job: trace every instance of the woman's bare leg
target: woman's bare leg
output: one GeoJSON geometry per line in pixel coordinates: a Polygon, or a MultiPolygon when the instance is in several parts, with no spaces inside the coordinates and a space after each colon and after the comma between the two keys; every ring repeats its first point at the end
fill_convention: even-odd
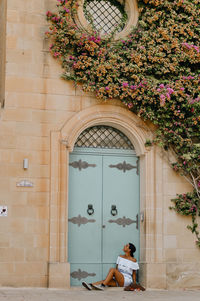
{"type": "Polygon", "coordinates": [[[102,284],[104,280],[99,281],[91,284],[98,285],[102,284]]]}
{"type": "Polygon", "coordinates": [[[124,282],[124,278],[122,274],[116,269],[115,268],[111,268],[109,271],[107,276],[106,279],[98,282],[92,283],[96,285],[97,285],[101,284],[113,286],[116,286],[116,282],[113,280],[115,279],[121,288],[122,286],[123,288],[124,282]]]}
{"type": "Polygon", "coordinates": [[[122,286],[123,288],[124,282],[124,276],[115,268],[111,268],[108,273],[107,277],[106,278],[103,282],[104,285],[108,285],[109,282],[115,278],[115,279],[121,288],[122,286]]]}
{"type": "Polygon", "coordinates": [[[114,279],[110,281],[107,285],[107,286],[112,287],[117,287],[118,286],[116,281],[114,279]]]}
{"type": "MultiPolygon", "coordinates": [[[[116,287],[117,285],[115,280],[113,278],[107,285],[107,286],[116,287]]],[[[99,285],[103,283],[104,281],[105,280],[100,280],[102,281],[99,281],[91,284],[98,285],[99,285]]]]}

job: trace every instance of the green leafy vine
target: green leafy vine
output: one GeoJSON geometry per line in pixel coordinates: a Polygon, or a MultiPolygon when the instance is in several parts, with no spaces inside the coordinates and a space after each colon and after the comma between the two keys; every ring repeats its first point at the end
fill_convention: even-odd
{"type": "Polygon", "coordinates": [[[108,100],[114,98],[119,98],[127,108],[145,120],[151,121],[157,128],[153,141],[148,140],[145,145],[149,146],[156,144],[160,146],[166,151],[171,154],[170,158],[174,158],[170,163],[174,171],[182,175],[193,186],[193,191],[177,195],[173,202],[171,209],[183,215],[192,217],[192,225],[187,226],[189,230],[196,235],[196,244],[200,248],[200,239],[199,228],[197,220],[200,215],[200,78],[199,74],[200,66],[200,0],[138,0],[139,18],[137,26],[131,30],[130,34],[126,38],[119,40],[114,40],[112,34],[102,37],[94,29],[90,32],[85,31],[77,26],[74,16],[77,12],[78,0],[58,0],[58,13],[47,12],[47,20],[51,22],[47,35],[53,41],[49,48],[52,55],[61,62],[64,71],[62,78],[68,80],[72,80],[76,83],[81,83],[84,91],[94,92],[97,98],[108,100]]]}

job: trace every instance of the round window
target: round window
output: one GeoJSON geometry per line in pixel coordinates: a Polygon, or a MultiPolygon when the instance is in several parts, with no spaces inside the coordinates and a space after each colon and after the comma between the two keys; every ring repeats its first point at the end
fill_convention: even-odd
{"type": "Polygon", "coordinates": [[[115,39],[118,39],[124,37],[129,34],[133,26],[137,26],[138,16],[138,11],[137,0],[79,0],[79,5],[77,13],[75,17],[78,27],[79,26],[90,32],[92,28],[93,29],[98,32],[101,36],[114,33],[115,35],[115,39]]]}
{"type": "Polygon", "coordinates": [[[95,30],[102,34],[109,34],[113,32],[118,32],[122,31],[125,26],[126,22],[128,18],[123,5],[121,3],[116,0],[85,0],[84,3],[83,10],[84,8],[84,14],[86,19],[95,30]]]}

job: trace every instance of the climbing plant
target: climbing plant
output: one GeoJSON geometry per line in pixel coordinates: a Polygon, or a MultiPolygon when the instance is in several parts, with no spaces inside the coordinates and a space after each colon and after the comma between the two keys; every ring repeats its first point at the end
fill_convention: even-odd
{"type": "Polygon", "coordinates": [[[156,127],[155,139],[146,141],[146,145],[158,144],[166,151],[171,154],[171,165],[175,172],[180,173],[190,183],[193,190],[187,193],[180,194],[174,199],[172,209],[183,215],[188,215],[192,217],[192,224],[187,227],[196,235],[196,244],[200,248],[200,240],[199,227],[197,221],[200,214],[200,77],[199,73],[200,61],[200,0],[138,0],[139,18],[137,26],[132,28],[128,36],[123,39],[115,40],[115,33],[103,36],[94,29],[87,31],[79,27],[76,22],[76,17],[78,6],[78,0],[58,0],[57,13],[47,12],[47,20],[51,23],[46,34],[51,40],[50,51],[53,56],[61,62],[63,70],[62,78],[66,80],[72,80],[76,83],[81,83],[84,91],[94,92],[97,98],[106,99],[118,98],[133,112],[145,120],[151,121],[156,127]]]}

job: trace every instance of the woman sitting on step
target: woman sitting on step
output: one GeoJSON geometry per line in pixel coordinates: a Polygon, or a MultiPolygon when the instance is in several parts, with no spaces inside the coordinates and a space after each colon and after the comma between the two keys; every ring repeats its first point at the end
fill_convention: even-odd
{"type": "Polygon", "coordinates": [[[89,290],[95,289],[100,290],[104,290],[104,287],[108,286],[113,287],[126,287],[133,283],[136,283],[136,272],[139,268],[139,266],[135,258],[134,259],[134,254],[136,250],[135,246],[131,243],[129,243],[124,246],[123,250],[125,254],[126,255],[122,255],[118,256],[116,264],[117,264],[116,268],[111,268],[108,273],[107,277],[103,280],[98,282],[92,283],[90,283],[82,282],[82,285],[89,290]]]}

